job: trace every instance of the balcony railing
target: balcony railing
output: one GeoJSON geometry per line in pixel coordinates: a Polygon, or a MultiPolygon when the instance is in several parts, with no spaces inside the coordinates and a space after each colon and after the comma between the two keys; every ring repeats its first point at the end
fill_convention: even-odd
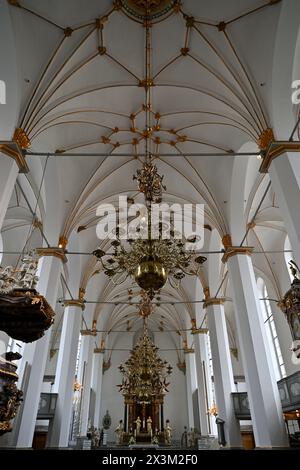
{"type": "MultiPolygon", "coordinates": [[[[277,382],[278,387],[281,401],[282,408],[283,412],[290,412],[300,410],[300,371],[299,371],[277,382]]],[[[241,420],[250,420],[251,416],[247,392],[239,392],[237,393],[232,393],[234,407],[235,413],[237,418],[241,420]]]]}

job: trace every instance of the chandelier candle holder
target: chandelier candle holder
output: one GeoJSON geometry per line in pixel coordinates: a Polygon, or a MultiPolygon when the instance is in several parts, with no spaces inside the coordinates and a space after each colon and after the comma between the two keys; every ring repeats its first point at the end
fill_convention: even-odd
{"type": "Polygon", "coordinates": [[[155,223],[152,219],[151,203],[162,202],[162,190],[167,188],[162,184],[163,177],[158,174],[156,166],[148,160],[134,177],[138,182],[138,189],[144,196],[146,204],[146,213],[143,218],[144,222],[140,224],[134,238],[129,238],[126,242],[123,238],[122,226],[115,229],[115,239],[111,241],[113,253],[109,255],[100,248],[93,251],[93,255],[99,259],[106,275],[111,278],[114,284],[122,284],[128,277],[132,277],[135,281],[148,295],[152,299],[157,291],[161,289],[168,280],[171,286],[178,289],[181,281],[186,275],[198,276],[200,265],[206,261],[205,257],[199,255],[193,250],[185,250],[185,240],[190,245],[198,240],[196,236],[183,240],[181,234],[173,229],[175,224],[171,224],[167,239],[165,232],[166,224],[159,220],[155,223]],[[152,225],[156,231],[155,239],[152,233],[152,225]]]}

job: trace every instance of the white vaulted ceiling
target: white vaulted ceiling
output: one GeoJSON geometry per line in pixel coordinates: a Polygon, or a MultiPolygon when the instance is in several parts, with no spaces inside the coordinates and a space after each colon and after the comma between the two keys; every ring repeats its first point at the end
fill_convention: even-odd
{"type": "MultiPolygon", "coordinates": [[[[75,157],[59,156],[50,158],[53,167],[45,177],[50,179],[52,171],[58,178],[49,186],[58,202],[55,215],[61,233],[69,239],[74,232],[81,250],[90,252],[97,247],[96,230],[96,208],[100,202],[117,202],[118,194],[138,195],[132,176],[142,164],[138,154],[144,152],[145,113],[143,109],[145,90],[140,83],[145,77],[145,28],[143,24],[130,18],[110,0],[20,0],[11,10],[16,39],[22,100],[19,124],[31,139],[31,152],[75,152],[75,157]],[[81,155],[86,152],[107,154],[99,157],[81,155]]],[[[197,0],[184,0],[180,9],[151,26],[153,84],[151,88],[153,119],[152,150],[162,156],[155,161],[167,187],[165,201],[205,203],[205,224],[217,229],[221,236],[228,233],[235,157],[230,154],[248,144],[247,151],[258,151],[256,143],[263,130],[272,126],[269,115],[273,50],[281,2],[260,0],[197,0]],[[218,158],[212,154],[219,152],[226,154],[218,158]],[[199,157],[204,152],[212,155],[199,157]]],[[[259,215],[257,232],[251,235],[251,244],[271,246],[279,242],[282,226],[274,198],[271,193],[259,215]],[[264,234],[266,225],[274,230],[274,237],[264,234]]],[[[245,225],[249,221],[266,186],[268,177],[258,174],[259,163],[255,157],[249,163],[244,192],[238,195],[245,203],[245,225]]],[[[130,284],[113,289],[105,276],[101,274],[97,276],[97,296],[108,299],[127,298],[127,288],[138,291],[130,284]]],[[[178,328],[185,325],[179,308],[166,306],[157,309],[153,317],[158,324],[162,315],[178,328]]],[[[114,309],[109,321],[126,322],[135,309],[128,307],[114,309]]],[[[85,286],[97,267],[93,258],[83,259],[82,279],[85,286]]],[[[163,297],[194,298],[189,285],[183,282],[182,291],[176,293],[166,287],[163,297]]],[[[268,262],[261,258],[256,262],[272,276],[268,262]]],[[[38,157],[27,157],[31,170],[36,171],[38,157]]],[[[210,231],[208,226],[207,235],[207,249],[210,231]]],[[[45,193],[45,201],[53,196],[45,193]]]]}

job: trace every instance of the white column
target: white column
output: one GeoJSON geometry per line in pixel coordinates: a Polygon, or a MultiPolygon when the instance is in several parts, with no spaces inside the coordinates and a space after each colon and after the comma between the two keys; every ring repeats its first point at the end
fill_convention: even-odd
{"type": "Polygon", "coordinates": [[[86,436],[88,427],[89,415],[90,398],[91,388],[92,372],[93,356],[93,350],[95,346],[95,336],[91,335],[87,335],[83,337],[82,345],[83,357],[86,358],[82,362],[82,366],[83,366],[79,375],[79,382],[82,383],[82,397],[81,401],[80,424],[80,436],[86,436]]]}
{"type": "Polygon", "coordinates": [[[76,362],[80,329],[81,323],[82,311],[84,304],[79,300],[73,300],[65,307],[60,343],[55,380],[53,393],[58,393],[56,408],[50,431],[48,437],[48,447],[68,447],[72,411],[76,362]]]}
{"type": "MultiPolygon", "coordinates": [[[[29,360],[30,366],[30,373],[26,389],[24,392],[24,399],[21,412],[22,414],[20,421],[20,425],[17,434],[17,439],[16,446],[22,448],[31,447],[34,433],[39,402],[42,385],[46,363],[49,350],[49,345],[51,334],[51,328],[49,328],[41,339],[31,344],[26,344],[24,355],[29,360]]],[[[41,258],[40,262],[39,279],[37,287],[37,291],[45,297],[54,310],[56,304],[62,261],[55,256],[41,258]]]]}
{"type": "Polygon", "coordinates": [[[281,211],[280,211],[283,218],[288,235],[294,252],[294,257],[299,267],[300,265],[300,213],[299,209],[300,193],[300,159],[299,153],[285,153],[272,160],[269,170],[269,174],[272,183],[272,187],[275,192],[281,211]]]}
{"type": "Polygon", "coordinates": [[[101,421],[100,416],[101,404],[102,388],[103,366],[103,362],[104,352],[95,350],[93,360],[92,388],[93,391],[95,398],[91,418],[92,425],[99,429],[101,421]]]}
{"type": "Polygon", "coordinates": [[[224,420],[225,439],[229,447],[242,447],[241,440],[241,435],[238,421],[235,416],[231,393],[235,391],[232,366],[227,332],[224,308],[222,299],[207,299],[203,307],[207,309],[207,319],[210,335],[212,359],[213,363],[216,402],[218,413],[218,417],[224,420]]]}
{"type": "Polygon", "coordinates": [[[196,374],[194,353],[185,353],[186,371],[186,375],[187,397],[188,419],[188,429],[195,427],[193,399],[193,394],[196,389],[196,381],[195,372],[196,374]]]}
{"type": "Polygon", "coordinates": [[[0,176],[0,230],[1,230],[3,223],[14,188],[19,170],[18,166],[14,159],[0,153],[0,169],[1,167],[0,176]]]}
{"type": "Polygon", "coordinates": [[[201,353],[200,342],[200,338],[201,334],[194,334],[195,361],[196,365],[198,396],[199,415],[201,435],[206,437],[209,433],[208,420],[208,415],[207,413],[209,405],[208,400],[208,394],[207,390],[206,379],[204,375],[203,366],[203,361],[201,353]]]}
{"type": "Polygon", "coordinates": [[[278,388],[275,378],[270,356],[267,350],[267,339],[259,303],[259,297],[252,262],[247,248],[236,248],[232,247],[227,249],[231,257],[225,255],[223,261],[227,261],[233,294],[236,324],[245,376],[249,402],[251,413],[256,447],[284,447],[288,446],[287,436],[283,418],[278,388]]]}

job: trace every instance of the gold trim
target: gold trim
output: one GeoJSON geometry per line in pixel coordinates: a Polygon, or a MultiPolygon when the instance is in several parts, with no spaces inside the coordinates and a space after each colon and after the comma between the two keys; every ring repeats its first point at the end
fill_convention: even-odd
{"type": "Polygon", "coordinates": [[[196,351],[192,348],[185,348],[184,350],[184,354],[190,354],[195,352],[196,351]]]}
{"type": "Polygon", "coordinates": [[[16,128],[13,137],[13,141],[18,144],[18,146],[22,149],[27,149],[31,147],[31,142],[29,138],[24,129],[20,128],[16,128]]]}
{"type": "Polygon", "coordinates": [[[192,329],[191,334],[195,335],[196,334],[207,334],[209,330],[207,329],[209,328],[194,328],[196,329],[192,329]]]}
{"type": "Polygon", "coordinates": [[[64,301],[64,305],[65,307],[72,306],[77,306],[81,308],[83,310],[85,309],[85,305],[83,300],[77,299],[69,299],[64,301]]]}
{"type": "Polygon", "coordinates": [[[79,289],[79,293],[78,297],[80,301],[84,302],[85,288],[81,287],[79,289]]]}
{"type": "Polygon", "coordinates": [[[103,348],[95,348],[94,351],[95,354],[102,353],[106,352],[105,351],[105,349],[103,348]]]}
{"type": "Polygon", "coordinates": [[[251,256],[251,255],[253,251],[253,247],[233,246],[229,246],[231,247],[227,247],[225,252],[222,258],[222,262],[225,263],[227,262],[229,258],[238,254],[251,256]]]}
{"type": "Polygon", "coordinates": [[[259,169],[260,173],[267,173],[273,160],[274,159],[286,152],[300,152],[300,142],[280,141],[275,141],[270,144],[262,161],[261,165],[259,169]]]}
{"type": "Polygon", "coordinates": [[[229,234],[225,234],[222,239],[222,243],[225,249],[227,249],[227,248],[232,246],[232,244],[231,235],[229,234]]]}
{"type": "Polygon", "coordinates": [[[273,130],[272,128],[266,128],[261,134],[258,139],[257,142],[257,144],[261,151],[262,150],[266,150],[270,145],[275,140],[273,130]]]}
{"type": "Polygon", "coordinates": [[[60,235],[59,238],[58,244],[58,248],[63,249],[65,250],[67,246],[68,242],[68,240],[65,235],[60,235]]]}
{"type": "Polygon", "coordinates": [[[81,330],[81,335],[84,336],[97,336],[97,331],[91,329],[87,329],[85,330],[81,330]]]}
{"type": "Polygon", "coordinates": [[[37,248],[36,251],[39,256],[40,257],[53,256],[58,258],[64,263],[68,262],[67,261],[67,258],[65,254],[65,250],[62,249],[58,247],[45,247],[43,248],[37,248]]]}
{"type": "Polygon", "coordinates": [[[212,305],[224,305],[226,299],[224,298],[207,298],[204,303],[203,306],[204,309],[212,305]]]}
{"type": "Polygon", "coordinates": [[[7,375],[11,376],[17,379],[18,379],[18,375],[14,372],[8,371],[9,370],[0,369],[0,374],[7,375]]]}
{"type": "Polygon", "coordinates": [[[25,157],[20,147],[16,142],[10,141],[0,141],[0,153],[1,153],[9,157],[14,159],[19,168],[19,172],[22,173],[28,173],[29,169],[25,159],[25,157]]]}

